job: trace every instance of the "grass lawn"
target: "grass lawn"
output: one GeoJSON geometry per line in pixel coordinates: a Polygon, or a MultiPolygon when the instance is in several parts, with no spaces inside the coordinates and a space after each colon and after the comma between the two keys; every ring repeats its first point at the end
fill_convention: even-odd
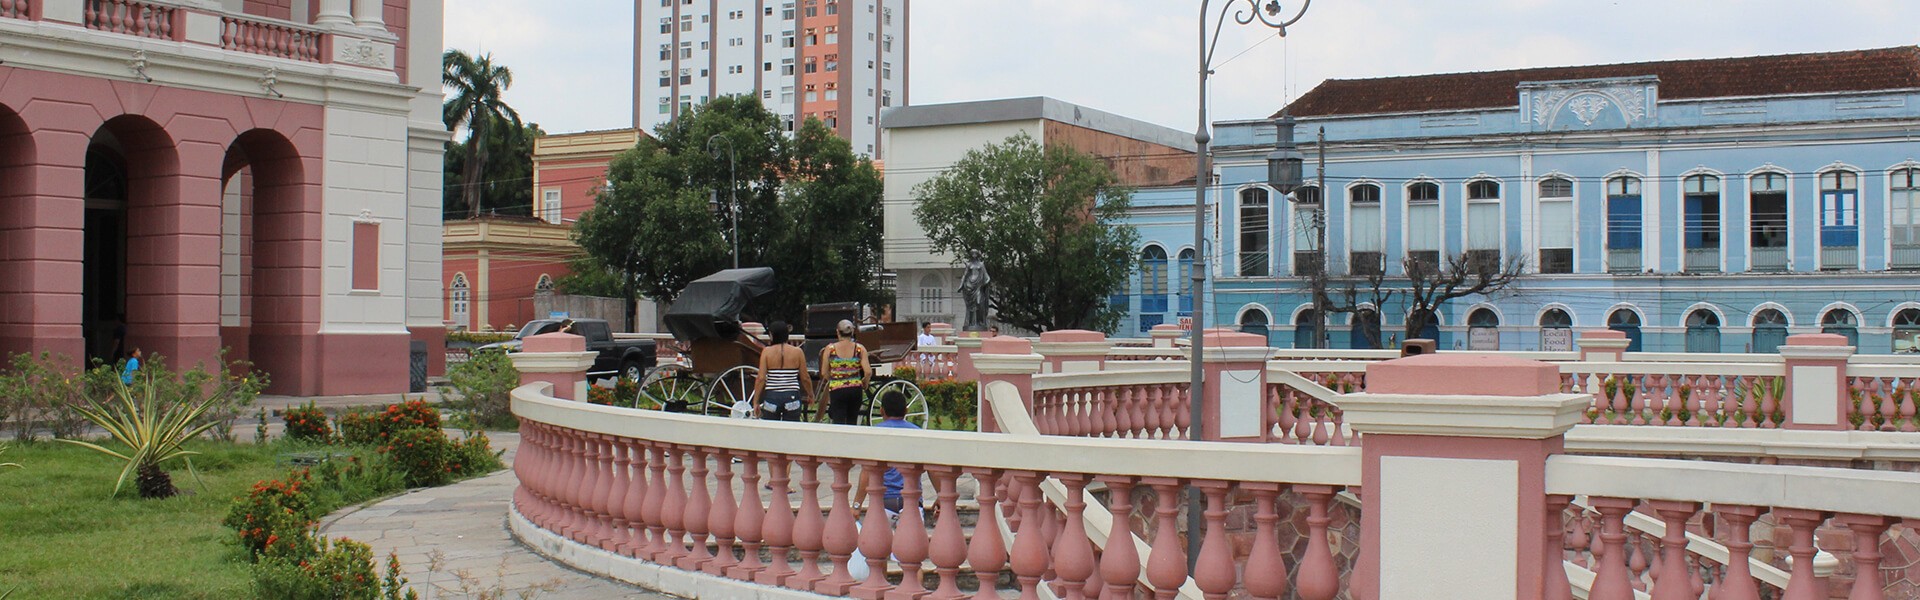
{"type": "Polygon", "coordinates": [[[6,600],[49,599],[247,598],[252,594],[249,565],[230,541],[233,532],[220,525],[231,501],[258,480],[283,478],[290,468],[276,463],[276,455],[288,449],[278,444],[265,447],[200,441],[188,446],[204,454],[192,458],[204,488],[176,462],[173,478],[184,494],[167,500],[137,500],[131,481],[116,500],[108,498],[120,469],[116,460],[83,448],[50,442],[11,446],[0,462],[18,462],[26,468],[0,470],[0,594],[15,590],[6,600]]]}

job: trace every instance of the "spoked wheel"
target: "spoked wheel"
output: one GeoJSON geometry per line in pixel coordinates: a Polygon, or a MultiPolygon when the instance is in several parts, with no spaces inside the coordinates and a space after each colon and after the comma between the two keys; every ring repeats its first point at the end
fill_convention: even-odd
{"type": "Polygon", "coordinates": [[[718,416],[730,416],[734,418],[757,418],[759,414],[755,389],[760,376],[759,369],[755,366],[742,365],[731,368],[723,372],[711,385],[707,392],[703,414],[718,416]]]}
{"type": "Polygon", "coordinates": [[[867,395],[868,410],[865,416],[868,423],[884,420],[884,412],[879,399],[889,392],[898,391],[906,398],[906,413],[905,417],[907,421],[923,428],[928,426],[929,408],[925,395],[917,385],[907,380],[890,380],[871,390],[867,395]]]}
{"type": "Polygon", "coordinates": [[[687,368],[672,364],[651,368],[641,380],[633,407],[647,409],[661,409],[671,412],[685,412],[689,406],[702,401],[705,384],[693,376],[687,368]]]}

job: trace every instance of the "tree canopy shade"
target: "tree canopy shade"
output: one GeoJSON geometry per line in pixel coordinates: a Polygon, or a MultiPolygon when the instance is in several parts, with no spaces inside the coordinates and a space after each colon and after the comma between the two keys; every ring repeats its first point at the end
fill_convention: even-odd
{"type": "Polygon", "coordinates": [[[780,285],[748,305],[744,314],[753,319],[798,321],[805,304],[837,301],[882,302],[889,300],[877,284],[881,228],[880,179],[870,160],[853,155],[849,145],[816,120],[808,119],[791,138],[784,132],[778,116],[766,110],[755,96],[725,96],[711,101],[664,125],[614,160],[595,205],[575,224],[574,238],[594,260],[625,277],[630,310],[641,296],[672,301],[689,282],[731,265],[734,208],[729,199],[729,183],[737,203],[739,266],[774,268],[780,285]]]}
{"type": "Polygon", "coordinates": [[[545,134],[537,124],[529,123],[518,127],[495,126],[488,129],[487,157],[473,183],[469,184],[468,145],[449,143],[444,159],[443,218],[465,218],[475,214],[494,214],[525,217],[532,216],[533,203],[532,168],[532,152],[535,139],[545,134]],[[470,187],[479,187],[480,205],[477,210],[468,205],[470,187]]]}
{"type": "Polygon", "coordinates": [[[988,300],[999,321],[1034,332],[1062,329],[1114,330],[1122,313],[1108,305],[1108,295],[1125,287],[1133,267],[1137,232],[1123,221],[1132,194],[1102,162],[1065,146],[1043,146],[1023,133],[972,151],[945,172],[915,188],[916,218],[936,251],[960,258],[980,255],[992,278],[988,300]]]}
{"type": "Polygon", "coordinates": [[[491,135],[493,128],[506,126],[518,131],[522,126],[519,114],[504,102],[503,93],[512,86],[512,73],[506,66],[493,64],[490,54],[483,54],[476,58],[461,50],[451,49],[443,53],[442,85],[446,88],[447,98],[443,105],[443,121],[449,129],[467,128],[468,134],[464,147],[462,199],[468,210],[469,218],[477,216],[484,203],[485,187],[474,183],[487,181],[491,135]]]}

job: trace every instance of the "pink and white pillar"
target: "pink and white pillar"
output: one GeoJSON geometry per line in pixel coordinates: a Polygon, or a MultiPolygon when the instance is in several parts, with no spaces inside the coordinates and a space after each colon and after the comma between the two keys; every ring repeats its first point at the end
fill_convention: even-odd
{"type": "Polygon", "coordinates": [[[553,397],[584,402],[588,397],[586,372],[593,364],[597,353],[585,350],[584,337],[565,333],[551,333],[533,336],[524,340],[520,350],[509,355],[515,368],[521,373],[521,384],[544,382],[553,384],[553,397]]]}
{"type": "Polygon", "coordinates": [[[1555,577],[1544,557],[1558,553],[1549,547],[1547,525],[1554,506],[1544,491],[1546,459],[1564,451],[1563,435],[1579,421],[1591,398],[1585,395],[1559,393],[1559,371],[1556,365],[1496,356],[1441,353],[1376,363],[1367,367],[1367,392],[1339,397],[1347,424],[1363,435],[1363,510],[1361,563],[1352,582],[1357,597],[1378,600],[1469,598],[1488,600],[1528,600],[1547,597],[1548,584],[1565,586],[1564,572],[1555,577]]]}
{"type": "Polygon", "coordinates": [[[1847,364],[1855,350],[1841,334],[1801,334],[1790,336],[1779,351],[1785,361],[1786,383],[1785,428],[1808,430],[1851,430],[1850,409],[1853,403],[1847,384],[1847,364]]]}
{"type": "Polygon", "coordinates": [[[1601,362],[1606,363],[1623,362],[1626,349],[1631,345],[1631,341],[1624,332],[1605,329],[1582,331],[1576,343],[1583,362],[1601,362]]]}
{"type": "Polygon", "coordinates": [[[954,357],[954,379],[958,381],[973,381],[979,379],[979,374],[975,368],[974,358],[981,350],[984,332],[962,332],[948,341],[957,348],[954,357]]]}
{"type": "Polygon", "coordinates": [[[1033,350],[1045,357],[1044,373],[1074,373],[1095,372],[1102,369],[1110,347],[1104,333],[1082,330],[1057,330],[1041,333],[1038,343],[1033,344],[1033,350]]]}
{"type": "Polygon", "coordinates": [[[1022,338],[1006,336],[984,339],[977,354],[972,357],[971,365],[978,373],[977,421],[981,432],[1001,432],[1000,428],[986,397],[986,391],[989,385],[998,382],[1005,382],[1016,388],[1028,414],[1032,414],[1033,390],[1033,376],[1040,373],[1045,357],[1034,353],[1030,342],[1022,338]]]}
{"type": "Polygon", "coordinates": [[[1204,334],[1204,375],[1208,384],[1204,389],[1201,430],[1203,439],[1214,441],[1236,441],[1257,442],[1262,440],[1266,399],[1266,363],[1275,351],[1267,343],[1265,337],[1222,328],[1207,330],[1204,334]]]}
{"type": "Polygon", "coordinates": [[[1185,335],[1185,331],[1176,325],[1166,324],[1152,326],[1149,334],[1154,348],[1175,348],[1175,340],[1185,335]]]}

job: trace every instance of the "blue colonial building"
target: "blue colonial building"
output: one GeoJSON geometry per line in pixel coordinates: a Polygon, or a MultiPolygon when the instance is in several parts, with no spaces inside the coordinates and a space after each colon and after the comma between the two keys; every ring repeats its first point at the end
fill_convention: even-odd
{"type": "MultiPolygon", "coordinates": [[[[1210,193],[1210,300],[1206,320],[1266,332],[1278,347],[1311,347],[1313,314],[1305,274],[1323,264],[1337,289],[1380,270],[1387,288],[1405,285],[1406,260],[1524,261],[1524,275],[1503,292],[1454,300],[1438,308],[1428,332],[1443,348],[1569,349],[1571,329],[1608,327],[1627,332],[1641,351],[1770,352],[1790,333],[1827,331],[1849,335],[1864,354],[1920,350],[1920,46],[1860,51],[1327,81],[1283,109],[1299,120],[1309,185],[1285,197],[1266,187],[1265,154],[1275,146],[1275,126],[1269,119],[1217,123],[1216,182],[1210,193]],[[1325,177],[1314,179],[1315,135],[1324,129],[1325,177]]],[[[1194,309],[1184,274],[1192,263],[1192,188],[1142,189],[1134,199],[1133,222],[1142,233],[1140,274],[1126,294],[1113,299],[1130,310],[1124,326],[1134,332],[1177,321],[1194,309]]],[[[1323,348],[1389,346],[1401,338],[1408,309],[1402,295],[1329,316],[1323,348]]]]}

